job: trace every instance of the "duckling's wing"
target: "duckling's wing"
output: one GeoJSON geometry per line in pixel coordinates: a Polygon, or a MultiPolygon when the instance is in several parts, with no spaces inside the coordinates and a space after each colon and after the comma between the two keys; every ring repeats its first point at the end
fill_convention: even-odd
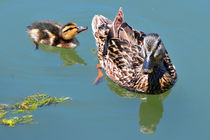
{"type": "Polygon", "coordinates": [[[37,21],[39,22],[35,22],[29,26],[28,25],[28,29],[29,31],[34,29],[38,29],[42,38],[48,38],[48,32],[47,34],[46,30],[53,34],[53,35],[58,36],[59,36],[59,33],[61,26],[60,24],[52,21],[37,21]]]}

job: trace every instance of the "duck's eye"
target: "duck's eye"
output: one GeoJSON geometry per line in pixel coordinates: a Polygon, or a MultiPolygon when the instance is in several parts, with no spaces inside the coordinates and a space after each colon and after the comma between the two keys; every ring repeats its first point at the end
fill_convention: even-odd
{"type": "Polygon", "coordinates": [[[161,61],[163,59],[163,55],[159,54],[158,55],[154,55],[154,60],[157,62],[161,61]]]}
{"type": "Polygon", "coordinates": [[[157,46],[158,48],[161,42],[160,38],[157,44],[157,46]]]}
{"type": "Polygon", "coordinates": [[[165,52],[163,48],[157,50],[156,51],[153,56],[155,61],[157,62],[162,60],[164,58],[164,54],[165,52]]]}
{"type": "Polygon", "coordinates": [[[157,50],[156,48],[155,52],[153,56],[156,61],[161,61],[163,58],[165,54],[165,49],[162,43],[161,44],[161,40],[159,40],[159,42],[157,44],[157,50]]]}

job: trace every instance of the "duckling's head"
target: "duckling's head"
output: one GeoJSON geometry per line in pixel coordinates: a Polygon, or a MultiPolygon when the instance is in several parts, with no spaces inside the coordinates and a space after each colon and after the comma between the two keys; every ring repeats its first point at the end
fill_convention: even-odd
{"type": "Polygon", "coordinates": [[[61,37],[65,40],[70,40],[74,38],[77,34],[88,29],[88,27],[77,26],[75,23],[70,22],[66,24],[62,27],[61,32],[61,37]]]}
{"type": "Polygon", "coordinates": [[[149,74],[153,72],[154,67],[155,67],[161,64],[165,55],[166,50],[163,44],[162,40],[161,40],[159,35],[154,33],[150,33],[152,34],[149,34],[144,37],[142,49],[142,56],[144,57],[144,61],[143,66],[141,72],[145,74],[149,74]]]}

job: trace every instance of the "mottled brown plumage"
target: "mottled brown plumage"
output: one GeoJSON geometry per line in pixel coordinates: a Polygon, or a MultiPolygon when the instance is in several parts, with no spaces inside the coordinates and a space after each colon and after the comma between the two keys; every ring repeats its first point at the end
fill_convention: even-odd
{"type": "Polygon", "coordinates": [[[35,22],[29,26],[28,27],[28,31],[29,35],[35,44],[36,46],[36,48],[38,48],[38,44],[40,43],[52,46],[64,48],[74,48],[78,46],[79,44],[79,42],[75,36],[79,33],[88,29],[87,27],[79,27],[74,23],[70,22],[64,25],[62,25],[56,22],[50,21],[37,21],[39,22],[35,22]]]}
{"type": "Polygon", "coordinates": [[[170,89],[175,83],[177,79],[177,76],[175,68],[171,61],[162,41],[159,36],[159,35],[154,33],[148,34],[140,31],[136,31],[125,22],[123,12],[121,7],[118,13],[115,18],[113,22],[103,16],[99,15],[95,15],[92,22],[92,26],[93,34],[96,40],[97,49],[98,53],[98,60],[108,77],[121,86],[131,91],[134,91],[144,93],[156,94],[164,92],[170,89]]]}

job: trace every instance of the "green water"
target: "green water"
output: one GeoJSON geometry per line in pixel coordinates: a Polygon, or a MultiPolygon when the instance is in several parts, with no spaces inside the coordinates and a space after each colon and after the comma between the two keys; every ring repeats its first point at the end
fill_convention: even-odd
{"type": "Polygon", "coordinates": [[[39,92],[58,97],[65,96],[70,96],[73,100],[59,105],[46,107],[39,109],[33,113],[36,124],[28,125],[19,125],[13,129],[0,125],[0,140],[13,140],[17,139],[26,140],[49,139],[53,140],[64,139],[82,140],[86,139],[95,140],[119,139],[124,140],[189,140],[195,140],[199,139],[204,140],[210,139],[210,103],[209,84],[210,76],[209,72],[210,64],[209,62],[210,58],[209,54],[210,50],[209,41],[210,27],[210,1],[206,0],[194,1],[196,0],[188,0],[184,1],[180,0],[173,1],[159,0],[136,0],[132,1],[108,0],[104,1],[92,0],[80,0],[76,1],[66,0],[0,0],[0,94],[0,103],[14,104],[18,99],[31,95],[34,92],[39,92]],[[92,49],[96,48],[94,39],[92,35],[91,24],[92,17],[96,14],[101,14],[111,19],[113,19],[121,5],[124,11],[126,21],[134,28],[148,33],[155,32],[160,35],[178,72],[178,81],[174,87],[170,92],[155,96],[137,95],[120,88],[111,81],[104,77],[103,82],[96,86],[91,85],[96,78],[97,72],[96,67],[97,59],[92,49]],[[26,26],[35,21],[49,19],[64,23],[72,21],[79,25],[88,26],[89,30],[82,33],[78,36],[80,42],[80,46],[74,50],[41,47],[39,50],[34,50],[35,46],[30,40],[26,31],[26,26]]]}

